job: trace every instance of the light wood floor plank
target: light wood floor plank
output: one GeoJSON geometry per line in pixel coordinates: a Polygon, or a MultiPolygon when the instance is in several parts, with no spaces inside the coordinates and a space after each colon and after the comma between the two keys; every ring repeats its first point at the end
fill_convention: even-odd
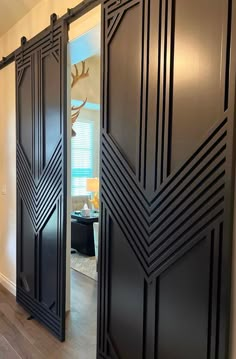
{"type": "Polygon", "coordinates": [[[17,304],[13,295],[0,285],[0,359],[82,359],[96,359],[96,329],[97,309],[96,305],[97,297],[97,283],[91,279],[79,273],[72,270],[71,275],[71,285],[72,289],[71,298],[71,311],[67,316],[66,328],[66,343],[61,343],[55,338],[35,320],[27,321],[29,315],[17,304]]]}
{"type": "Polygon", "coordinates": [[[16,352],[4,337],[1,336],[0,339],[0,359],[22,359],[16,352]]]}

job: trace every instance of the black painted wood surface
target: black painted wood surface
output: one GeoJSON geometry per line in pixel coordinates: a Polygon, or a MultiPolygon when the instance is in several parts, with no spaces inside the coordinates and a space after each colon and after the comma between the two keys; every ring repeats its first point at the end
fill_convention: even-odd
{"type": "Polygon", "coordinates": [[[103,64],[101,152],[101,229],[99,267],[98,358],[127,359],[228,359],[231,256],[232,231],[234,102],[235,70],[232,60],[235,53],[231,34],[232,12],[232,0],[118,0],[106,0],[102,7],[102,35],[103,64]]]}
{"type": "Polygon", "coordinates": [[[17,300],[33,317],[41,322],[56,336],[63,341],[65,337],[65,297],[66,245],[66,178],[67,174],[66,163],[66,126],[66,58],[67,28],[62,21],[53,25],[22,46],[16,53],[17,145],[17,300]]]}

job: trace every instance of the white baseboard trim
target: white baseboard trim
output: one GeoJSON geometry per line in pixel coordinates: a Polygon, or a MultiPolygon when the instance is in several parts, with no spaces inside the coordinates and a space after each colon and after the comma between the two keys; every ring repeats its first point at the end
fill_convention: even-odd
{"type": "Polygon", "coordinates": [[[16,284],[14,283],[2,274],[0,272],[0,284],[2,284],[2,286],[3,286],[11,293],[15,296],[16,296],[16,284]]]}

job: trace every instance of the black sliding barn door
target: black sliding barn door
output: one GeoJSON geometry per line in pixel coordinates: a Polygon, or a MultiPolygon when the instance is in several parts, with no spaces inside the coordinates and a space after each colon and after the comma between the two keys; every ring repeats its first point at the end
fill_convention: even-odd
{"type": "Polygon", "coordinates": [[[66,247],[66,118],[65,87],[67,30],[64,24],[52,24],[52,26],[24,45],[18,52],[16,56],[17,120],[17,300],[32,316],[43,324],[56,336],[61,340],[64,340],[65,332],[65,269],[66,247]]]}
{"type": "Polygon", "coordinates": [[[232,0],[108,0],[103,3],[103,98],[101,144],[101,217],[98,358],[118,359],[227,359],[230,293],[233,180],[233,128],[235,72],[231,65],[231,46],[232,0]]]}

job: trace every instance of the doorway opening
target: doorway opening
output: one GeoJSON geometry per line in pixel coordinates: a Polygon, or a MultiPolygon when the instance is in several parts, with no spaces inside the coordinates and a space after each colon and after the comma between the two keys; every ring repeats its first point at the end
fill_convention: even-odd
{"type": "Polygon", "coordinates": [[[68,148],[70,154],[68,164],[69,188],[68,192],[70,207],[70,244],[67,248],[68,252],[67,279],[70,278],[70,285],[67,289],[67,298],[71,297],[69,305],[67,302],[68,320],[72,324],[78,320],[78,326],[77,337],[85,334],[86,338],[85,344],[90,347],[92,359],[96,354],[97,305],[97,277],[99,220],[99,178],[100,156],[100,90],[101,72],[100,68],[101,46],[101,12],[99,5],[71,25],[69,35],[68,60],[68,89],[70,121],[68,131],[68,148]]]}

